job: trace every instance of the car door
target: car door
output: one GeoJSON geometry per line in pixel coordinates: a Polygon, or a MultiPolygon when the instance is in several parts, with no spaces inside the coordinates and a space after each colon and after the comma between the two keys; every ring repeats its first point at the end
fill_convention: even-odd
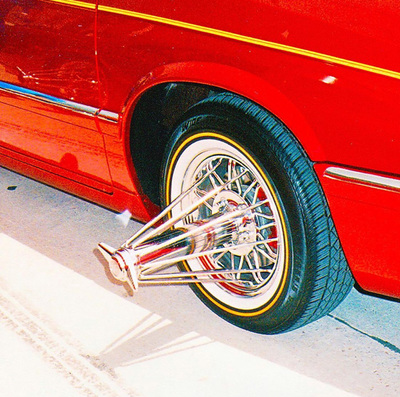
{"type": "Polygon", "coordinates": [[[99,98],[96,65],[94,28],[95,22],[96,0],[89,0],[77,7],[75,2],[65,1],[19,0],[2,0],[0,10],[0,153],[13,157],[66,177],[86,183],[105,191],[110,191],[111,182],[106,158],[103,138],[96,126],[99,98]]]}

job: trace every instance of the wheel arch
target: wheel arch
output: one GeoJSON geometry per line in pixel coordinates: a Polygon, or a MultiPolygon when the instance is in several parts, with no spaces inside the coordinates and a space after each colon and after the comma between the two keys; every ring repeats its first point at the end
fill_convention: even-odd
{"type": "Polygon", "coordinates": [[[132,92],[125,105],[123,117],[123,136],[130,151],[132,161],[143,191],[153,202],[158,203],[160,167],[164,151],[167,144],[169,135],[175,123],[182,117],[186,110],[199,101],[217,93],[228,92],[243,97],[269,111],[282,121],[295,136],[300,143],[311,160],[316,161],[324,161],[325,157],[321,145],[309,124],[300,111],[289,99],[269,82],[249,72],[230,66],[211,63],[189,62],[191,63],[176,63],[158,67],[142,79],[132,92]]]}

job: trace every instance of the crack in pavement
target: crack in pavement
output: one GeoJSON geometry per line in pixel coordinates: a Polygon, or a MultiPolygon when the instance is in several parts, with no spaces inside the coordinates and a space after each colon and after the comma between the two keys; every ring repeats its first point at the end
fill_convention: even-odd
{"type": "Polygon", "coordinates": [[[345,325],[355,331],[362,335],[363,335],[373,340],[388,349],[395,353],[400,354],[400,348],[385,340],[375,336],[369,334],[351,325],[351,324],[344,320],[331,314],[328,314],[328,317],[332,318],[340,323],[345,325]]]}

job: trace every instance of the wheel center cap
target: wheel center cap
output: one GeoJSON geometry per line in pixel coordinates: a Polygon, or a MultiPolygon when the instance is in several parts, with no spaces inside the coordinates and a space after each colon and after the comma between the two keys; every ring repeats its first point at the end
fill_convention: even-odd
{"type": "MultiPolygon", "coordinates": [[[[254,243],[257,238],[257,231],[254,217],[245,217],[245,215],[237,226],[236,230],[232,234],[232,240],[233,246],[228,251],[237,256],[244,256],[249,254],[253,249],[255,245],[252,245],[235,248],[235,245],[250,243],[254,243]]],[[[233,210],[238,207],[248,207],[248,205],[244,199],[238,194],[229,190],[224,190],[214,197],[212,210],[212,214],[228,212],[230,207],[233,210]]]]}

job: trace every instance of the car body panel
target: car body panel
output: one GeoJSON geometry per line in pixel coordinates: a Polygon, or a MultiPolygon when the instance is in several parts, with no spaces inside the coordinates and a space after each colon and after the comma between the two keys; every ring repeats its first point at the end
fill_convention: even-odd
{"type": "Polygon", "coordinates": [[[356,280],[363,289],[380,294],[385,294],[400,298],[400,251],[398,245],[400,234],[400,178],[385,177],[395,183],[396,187],[383,186],[369,181],[368,176],[374,176],[378,174],[363,173],[367,177],[362,181],[329,174],[329,169],[334,168],[330,165],[318,164],[316,170],[328,199],[329,205],[346,257],[351,265],[351,269],[356,280]]]}
{"type": "Polygon", "coordinates": [[[62,6],[56,3],[39,1],[19,1],[3,0],[2,5],[2,23],[0,43],[0,77],[3,93],[0,100],[0,111],[2,115],[0,137],[2,147],[42,162],[42,167],[50,166],[59,168],[59,173],[66,177],[73,173],[78,173],[85,177],[90,177],[102,184],[101,190],[111,191],[111,180],[108,170],[103,139],[98,131],[94,117],[99,100],[95,55],[94,51],[95,45],[94,32],[95,14],[94,10],[62,6]],[[94,109],[92,114],[81,111],[83,107],[94,109]],[[67,102],[75,106],[67,111],[63,105],[67,102]]]}
{"type": "Polygon", "coordinates": [[[147,221],[159,210],[142,193],[130,154],[131,118],[143,94],[156,85],[173,82],[204,84],[241,95],[270,111],[288,126],[313,162],[328,201],[343,248],[357,282],[368,291],[400,297],[399,217],[400,191],[334,177],[326,170],[334,166],[399,180],[400,176],[400,99],[400,11],[397,2],[372,0],[329,0],[297,1],[283,0],[219,1],[199,0],[194,3],[185,1],[71,0],[3,0],[0,15],[0,143],[1,164],[120,211],[128,208],[136,219],[147,221]],[[24,88],[30,95],[22,94],[24,88]]]}
{"type": "MultiPolygon", "coordinates": [[[[348,9],[348,31],[343,27],[330,31],[336,21],[325,21],[316,9],[313,17],[300,13],[286,11],[290,2],[283,2],[279,12],[268,2],[247,2],[245,11],[253,24],[240,23],[233,9],[243,6],[243,2],[213,3],[206,1],[197,2],[199,8],[205,11],[196,13],[191,4],[182,1],[172,3],[136,2],[133,10],[139,14],[129,14],[126,1],[108,0],[99,4],[99,65],[113,90],[103,89],[107,93],[102,106],[118,113],[126,107],[126,99],[137,85],[168,81],[192,81],[217,86],[250,98],[270,110],[285,122],[298,138],[313,161],[330,161],[357,167],[400,174],[400,163],[392,161],[400,149],[399,121],[400,115],[398,111],[400,84],[398,44],[400,40],[399,34],[392,33],[391,14],[381,11],[382,22],[388,31],[383,38],[380,26],[376,25],[367,38],[359,32],[351,34],[355,28],[353,17],[360,9],[367,12],[363,4],[356,2],[336,2],[348,9]],[[285,47],[281,50],[265,46],[266,38],[292,48],[317,50],[319,55],[348,56],[350,61],[365,62],[364,67],[391,68],[396,77],[389,78],[385,73],[371,73],[346,65],[347,59],[341,58],[334,63],[299,54],[285,47]],[[294,109],[310,126],[306,132],[297,129],[289,122],[294,109]],[[237,33],[247,38],[261,39],[261,43],[244,42],[235,37],[229,38],[218,35],[219,31],[237,33]],[[187,29],[171,25],[169,21],[188,22],[195,26],[187,29]],[[353,53],[342,50],[345,36],[352,42],[353,53]],[[241,84],[242,75],[254,76],[254,85],[241,84]],[[392,48],[389,55],[380,56],[379,45],[392,48]],[[202,71],[202,65],[221,65],[220,69],[209,67],[206,75],[202,71]],[[218,33],[203,32],[204,27],[218,28],[218,33]],[[382,139],[382,131],[391,131],[391,139],[382,139]],[[296,26],[286,39],[281,34],[291,29],[292,23],[296,26]],[[161,22],[150,20],[154,15],[163,17],[161,22]],[[226,79],[221,79],[221,68],[225,66],[226,79]],[[257,89],[257,79],[264,82],[262,89],[257,89]],[[309,142],[310,129],[317,138],[309,142]],[[273,23],[279,16],[283,17],[280,24],[273,23]],[[371,47],[360,46],[367,39],[371,47]],[[375,48],[375,57],[371,60],[371,50],[375,48]],[[221,18],[226,11],[230,18],[221,18]],[[266,84],[272,89],[264,91],[266,84]],[[272,90],[279,94],[270,96],[272,90]],[[192,68],[191,77],[186,73],[192,68]]],[[[357,26],[361,32],[365,30],[363,26],[357,26]]],[[[345,26],[345,19],[340,23],[345,26]]]]}

